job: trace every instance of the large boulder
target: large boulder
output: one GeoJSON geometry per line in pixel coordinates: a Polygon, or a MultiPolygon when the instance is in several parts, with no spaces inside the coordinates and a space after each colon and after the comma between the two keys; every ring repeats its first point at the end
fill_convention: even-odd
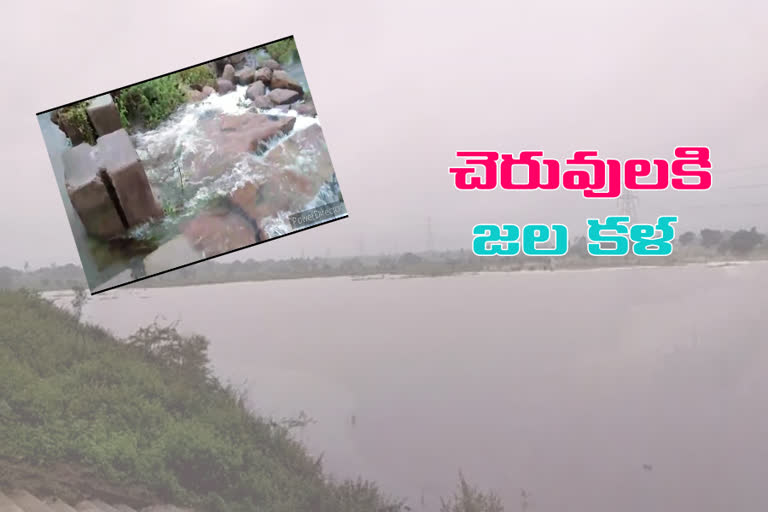
{"type": "Polygon", "coordinates": [[[292,105],[291,104],[291,108],[301,115],[312,117],[316,117],[317,113],[313,102],[299,102],[292,105]]]}
{"type": "Polygon", "coordinates": [[[185,91],[185,96],[186,94],[187,101],[192,103],[202,101],[206,96],[200,91],[190,88],[185,91]]]}
{"type": "Polygon", "coordinates": [[[122,128],[121,118],[117,107],[110,94],[105,94],[89,101],[86,110],[91,123],[97,135],[100,136],[114,132],[122,128]]]}
{"type": "Polygon", "coordinates": [[[300,98],[300,94],[294,90],[286,89],[272,89],[268,95],[269,99],[276,105],[287,105],[295,102],[300,98]]]}
{"type": "Polygon", "coordinates": [[[62,156],[65,172],[65,186],[73,208],[81,220],[87,233],[97,238],[106,239],[116,238],[125,234],[126,228],[107,187],[100,174],[94,147],[83,143],[64,152],[62,156]]]}
{"type": "Polygon", "coordinates": [[[209,96],[215,92],[214,88],[210,86],[207,85],[203,87],[202,92],[205,98],[209,97],[209,96]]]}
{"type": "Polygon", "coordinates": [[[273,70],[280,70],[281,66],[276,60],[272,59],[268,59],[263,62],[263,66],[269,68],[273,70]]]}
{"type": "Polygon", "coordinates": [[[274,105],[270,99],[266,96],[256,96],[252,98],[253,103],[252,103],[255,108],[259,109],[263,109],[267,110],[272,108],[274,105]]]}
{"type": "Polygon", "coordinates": [[[230,64],[226,64],[224,67],[221,77],[222,79],[227,80],[233,83],[235,82],[235,77],[236,73],[234,67],[230,64]]]}
{"type": "Polygon", "coordinates": [[[243,52],[241,53],[235,54],[228,57],[229,62],[234,66],[237,67],[243,64],[245,64],[246,60],[246,54],[247,53],[243,52]]]}
{"type": "Polygon", "coordinates": [[[235,87],[232,81],[225,79],[220,78],[216,82],[216,90],[218,94],[223,95],[227,93],[235,90],[235,87]]]}
{"type": "Polygon", "coordinates": [[[263,67],[255,71],[254,78],[255,81],[260,81],[267,85],[270,83],[272,76],[272,70],[267,67],[263,67]]]}
{"type": "Polygon", "coordinates": [[[302,97],[304,93],[303,88],[300,84],[289,76],[287,72],[281,70],[277,70],[272,72],[272,77],[270,81],[270,89],[286,89],[293,90],[299,93],[302,97]]]}
{"type": "Polygon", "coordinates": [[[259,96],[264,96],[266,89],[265,85],[259,81],[254,83],[247,89],[246,93],[246,97],[252,100],[259,96]]]}
{"type": "Polygon", "coordinates": [[[247,66],[246,66],[241,69],[235,73],[236,83],[240,85],[247,85],[254,82],[254,77],[255,73],[253,69],[247,66]]]}

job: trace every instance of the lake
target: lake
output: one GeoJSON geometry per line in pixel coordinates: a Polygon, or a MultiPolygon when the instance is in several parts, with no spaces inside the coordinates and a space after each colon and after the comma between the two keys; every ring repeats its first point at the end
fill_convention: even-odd
{"type": "MultiPolygon", "coordinates": [[[[248,389],[255,410],[280,417],[305,412],[318,422],[299,433],[314,454],[324,453],[326,469],[341,477],[364,475],[392,494],[407,497],[412,510],[439,510],[439,497],[453,492],[460,468],[471,482],[498,491],[509,510],[519,510],[521,489],[530,493],[530,510],[609,512],[767,510],[768,498],[764,475],[768,454],[768,321],[768,263],[734,265],[465,275],[437,278],[358,280],[339,278],[258,282],[160,289],[123,289],[96,295],[86,306],[83,317],[124,336],[157,318],[180,322],[182,330],[204,334],[211,340],[210,355],[215,372],[223,379],[248,389]]],[[[47,294],[66,305],[67,293],[47,294]]]]}

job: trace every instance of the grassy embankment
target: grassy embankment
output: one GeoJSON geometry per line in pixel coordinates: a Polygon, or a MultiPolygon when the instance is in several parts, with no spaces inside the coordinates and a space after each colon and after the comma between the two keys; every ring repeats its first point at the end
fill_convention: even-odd
{"type": "Polygon", "coordinates": [[[75,315],[58,309],[30,292],[0,291],[0,478],[13,485],[14,468],[24,467],[27,475],[24,485],[31,485],[28,476],[38,468],[44,488],[67,485],[66,474],[87,472],[89,489],[131,489],[133,502],[166,501],[213,511],[242,511],[249,510],[335,512],[402,510],[400,505],[382,495],[374,484],[363,480],[334,482],[324,473],[319,460],[314,460],[290,434],[289,427],[254,415],[246,408],[243,396],[213,378],[207,367],[207,340],[201,336],[181,337],[173,328],[147,327],[127,340],[118,340],[99,327],[81,324],[75,315]],[[60,476],[50,468],[63,468],[60,476]]]}

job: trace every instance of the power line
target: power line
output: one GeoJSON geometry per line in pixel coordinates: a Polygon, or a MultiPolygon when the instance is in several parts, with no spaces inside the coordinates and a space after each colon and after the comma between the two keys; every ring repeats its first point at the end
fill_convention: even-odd
{"type": "Polygon", "coordinates": [[[731,203],[709,204],[700,204],[696,205],[686,206],[686,208],[728,208],[751,207],[768,207],[768,202],[752,202],[750,203],[731,203]]]}
{"type": "Polygon", "coordinates": [[[746,189],[759,188],[763,188],[768,187],[768,183],[758,183],[760,184],[742,185],[741,185],[725,187],[723,188],[730,189],[746,189]]]}

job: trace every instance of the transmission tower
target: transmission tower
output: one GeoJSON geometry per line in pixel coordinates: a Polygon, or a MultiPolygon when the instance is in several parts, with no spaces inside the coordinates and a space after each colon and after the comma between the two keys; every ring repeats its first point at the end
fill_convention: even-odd
{"type": "Polygon", "coordinates": [[[633,191],[625,190],[618,199],[618,207],[622,216],[629,216],[632,221],[639,214],[637,212],[639,200],[638,196],[633,191]]]}
{"type": "Polygon", "coordinates": [[[521,490],[521,510],[522,512],[526,512],[529,510],[530,502],[530,492],[529,494],[525,489],[521,490]]]}
{"type": "Polygon", "coordinates": [[[431,222],[431,217],[427,217],[427,251],[431,253],[434,249],[434,243],[431,222]]]}

